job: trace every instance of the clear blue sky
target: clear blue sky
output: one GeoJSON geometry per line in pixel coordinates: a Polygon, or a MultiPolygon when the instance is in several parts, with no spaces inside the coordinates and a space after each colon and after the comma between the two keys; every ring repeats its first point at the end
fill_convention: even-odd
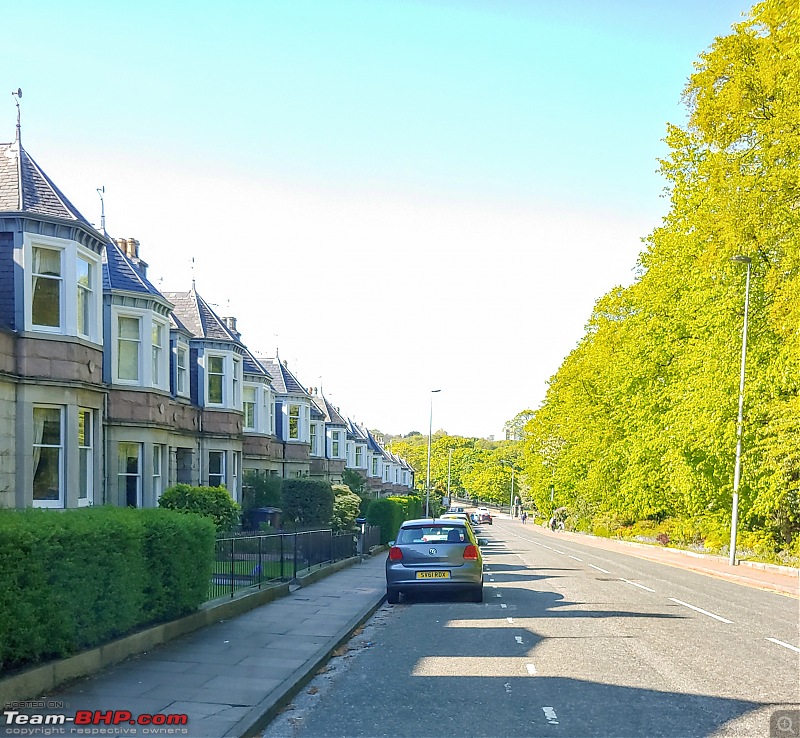
{"type": "Polygon", "coordinates": [[[146,1],[121,5],[105,2],[12,4],[4,9],[4,42],[0,51],[0,80],[7,90],[5,117],[0,106],[0,140],[12,141],[16,114],[10,90],[23,87],[23,145],[90,221],[100,223],[96,187],[106,186],[107,227],[112,236],[138,238],[153,281],[170,290],[188,289],[194,274],[199,292],[223,313],[237,316],[245,343],[257,352],[280,353],[305,384],[319,386],[346,413],[369,426],[393,433],[427,430],[430,389],[443,389],[434,399],[434,426],[455,434],[500,437],[504,421],[543,400],[547,381],[582,335],[594,302],[616,284],[630,284],[642,239],[667,211],[657,167],[667,122],[683,123],[681,92],[698,56],[751,6],[734,0],[312,0],[170,3],[146,1]]]}

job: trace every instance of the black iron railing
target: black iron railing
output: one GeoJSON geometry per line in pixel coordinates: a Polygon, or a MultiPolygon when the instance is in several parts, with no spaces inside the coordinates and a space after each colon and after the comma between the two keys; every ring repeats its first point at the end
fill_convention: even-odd
{"type": "Polygon", "coordinates": [[[359,547],[360,533],[333,533],[330,529],[287,533],[230,537],[217,539],[214,566],[208,599],[214,599],[225,596],[233,597],[236,591],[252,587],[260,588],[266,584],[282,581],[289,581],[315,569],[355,555],[358,549],[366,553],[369,549],[359,547]]]}

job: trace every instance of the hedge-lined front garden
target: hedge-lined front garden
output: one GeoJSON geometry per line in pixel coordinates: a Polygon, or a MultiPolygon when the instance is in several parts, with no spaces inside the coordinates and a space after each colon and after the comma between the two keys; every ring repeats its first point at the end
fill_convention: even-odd
{"type": "Polygon", "coordinates": [[[160,509],[137,510],[107,506],[57,512],[42,510],[0,510],[0,669],[16,668],[53,658],[62,658],[112,640],[148,624],[174,619],[193,611],[206,600],[214,556],[215,527],[209,519],[160,509]]]}

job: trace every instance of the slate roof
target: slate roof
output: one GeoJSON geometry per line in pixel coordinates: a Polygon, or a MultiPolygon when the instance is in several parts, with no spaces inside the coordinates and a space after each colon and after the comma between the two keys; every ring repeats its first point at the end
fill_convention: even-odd
{"type": "Polygon", "coordinates": [[[340,425],[346,427],[348,423],[342,415],[338,411],[323,395],[319,395],[312,398],[315,404],[319,407],[323,414],[327,423],[334,425],[340,425]]]}
{"type": "Polygon", "coordinates": [[[139,293],[145,293],[160,298],[166,302],[160,291],[147,280],[115,242],[109,240],[105,245],[102,258],[103,266],[103,290],[118,290],[139,293]]]}
{"type": "Polygon", "coordinates": [[[383,455],[384,451],[377,442],[371,432],[367,430],[367,440],[369,449],[375,453],[383,455]]]}
{"type": "Polygon", "coordinates": [[[93,229],[93,227],[39,167],[26,151],[17,142],[10,144],[0,144],[0,212],[24,212],[78,222],[93,229]]]}
{"type": "Polygon", "coordinates": [[[258,375],[266,377],[272,382],[272,377],[262,363],[246,348],[245,349],[243,355],[243,368],[245,374],[258,375]]]}
{"type": "Polygon", "coordinates": [[[224,322],[213,310],[203,298],[193,289],[188,292],[163,292],[164,297],[174,305],[173,311],[178,320],[186,327],[195,338],[233,342],[242,345],[238,335],[227,327],[224,322]]]}
{"type": "Polygon", "coordinates": [[[318,398],[312,397],[311,408],[311,418],[315,420],[325,420],[325,416],[318,404],[318,398]]]}
{"type": "Polygon", "coordinates": [[[352,437],[357,443],[367,443],[368,440],[366,432],[351,419],[347,418],[348,428],[348,435],[352,437]]]}
{"type": "Polygon", "coordinates": [[[258,357],[259,362],[264,366],[273,379],[273,386],[276,392],[280,394],[284,394],[303,395],[310,398],[309,394],[305,388],[285,365],[281,362],[279,358],[258,357]]]}

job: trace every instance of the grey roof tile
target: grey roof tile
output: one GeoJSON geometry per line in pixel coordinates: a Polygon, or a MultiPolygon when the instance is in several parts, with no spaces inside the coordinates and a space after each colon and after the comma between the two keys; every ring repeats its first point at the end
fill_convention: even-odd
{"type": "Polygon", "coordinates": [[[16,143],[0,145],[0,211],[15,212],[25,212],[79,222],[92,228],[92,226],[40,168],[27,152],[16,143]]]}

